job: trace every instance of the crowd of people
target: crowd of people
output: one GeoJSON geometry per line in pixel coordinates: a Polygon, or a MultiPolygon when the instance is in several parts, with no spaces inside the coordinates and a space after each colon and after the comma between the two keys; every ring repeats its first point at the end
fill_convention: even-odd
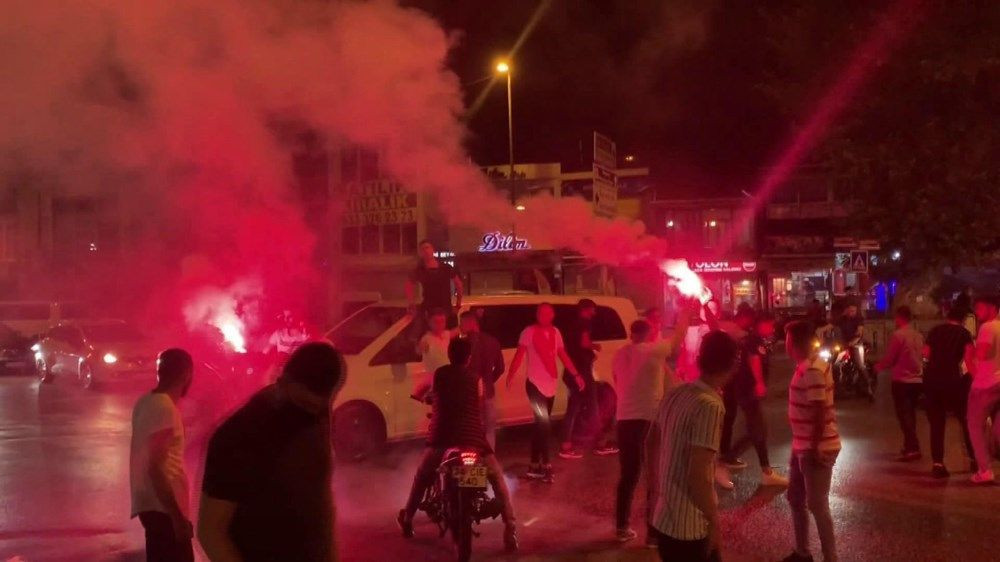
{"type": "MultiPolygon", "coordinates": [[[[732,322],[721,321],[716,302],[684,304],[670,337],[664,337],[660,310],[649,310],[629,327],[629,341],[614,353],[611,372],[616,402],[614,426],[601,417],[594,363],[602,348],[592,337],[596,303],[583,298],[565,334],[556,327],[554,306],[543,303],[537,307],[535,323],[522,330],[511,365],[505,365],[499,342],[480,328],[481,315],[473,309],[453,318],[450,289],[418,313],[427,331],[417,340],[427,376],[414,387],[414,398],[432,403],[429,436],[408,497],[396,520],[405,538],[413,537],[413,518],[447,448],[473,447],[481,451],[504,524],[504,544],[510,552],[518,549],[518,527],[513,503],[496,450],[496,384],[513,388],[524,367],[524,395],[534,417],[527,478],[550,484],[555,478],[552,462],[552,408],[561,378],[570,393],[557,454],[570,461],[582,458],[581,443],[598,455],[618,455],[620,471],[616,487],[615,538],[624,544],[640,537],[631,522],[635,492],[644,472],[648,478],[644,527],[647,546],[658,549],[662,560],[720,560],[720,527],[717,488],[733,489],[731,471],[747,468],[740,455],[753,446],[761,467],[760,485],[786,488],[796,543],[786,562],[811,561],[809,534],[815,523],[826,562],[838,560],[828,496],[841,444],[834,405],[834,366],[820,354],[815,339],[829,336],[831,322],[819,317],[784,325],[785,350],[795,366],[788,387],[788,421],[792,435],[788,476],[777,473],[770,460],[762,401],[766,396],[775,319],[741,306],[732,322]],[[747,434],[735,440],[734,427],[742,412],[747,434]]],[[[184,461],[184,428],[178,405],[190,389],[194,368],[192,356],[182,349],[165,350],[158,359],[158,387],[140,398],[134,409],[131,455],[132,514],[145,528],[148,560],[193,561],[192,538],[196,534],[210,560],[336,560],[329,409],[347,375],[341,355],[327,342],[306,342],[291,350],[275,382],[260,390],[216,430],[208,444],[197,529],[193,526],[184,461]]],[[[932,475],[948,477],[943,461],[945,421],[949,413],[960,417],[976,483],[993,482],[987,422],[1000,406],[1000,322],[996,300],[980,296],[973,309],[981,325],[975,340],[964,325],[965,314],[957,308],[924,338],[912,325],[912,313],[904,306],[895,311],[896,330],[876,370],[892,372],[892,395],[903,438],[901,462],[922,458],[916,425],[918,399],[924,398],[931,427],[932,475]]],[[[433,258],[433,248],[420,245],[424,258],[413,278],[428,293],[427,284],[449,285],[456,272],[433,258]]],[[[855,345],[864,332],[856,307],[848,306],[833,325],[846,345],[855,345]]],[[[992,427],[1000,439],[1000,423],[992,427]]]]}

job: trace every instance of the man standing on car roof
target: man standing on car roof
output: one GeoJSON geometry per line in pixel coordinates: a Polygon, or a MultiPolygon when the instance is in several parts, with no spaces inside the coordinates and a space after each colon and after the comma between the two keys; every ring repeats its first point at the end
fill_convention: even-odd
{"type": "Polygon", "coordinates": [[[420,285],[422,292],[422,300],[417,321],[424,325],[429,312],[438,309],[447,311],[448,327],[453,328],[458,324],[454,312],[461,307],[463,296],[463,283],[457,270],[449,264],[439,261],[435,255],[435,246],[428,240],[422,240],[418,247],[419,262],[407,281],[405,287],[406,296],[411,308],[416,310],[416,285],[420,285]],[[452,301],[452,285],[454,285],[455,299],[454,307],[452,301]]]}

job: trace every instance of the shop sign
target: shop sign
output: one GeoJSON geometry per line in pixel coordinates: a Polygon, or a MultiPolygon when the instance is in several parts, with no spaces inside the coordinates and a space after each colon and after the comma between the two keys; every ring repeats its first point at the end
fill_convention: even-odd
{"type": "Polygon", "coordinates": [[[499,232],[488,233],[483,236],[482,242],[478,249],[479,253],[484,253],[503,252],[519,250],[528,250],[532,248],[527,240],[518,238],[513,233],[505,234],[499,232]]]}
{"type": "Polygon", "coordinates": [[[694,261],[690,263],[692,271],[696,273],[754,273],[757,269],[757,261],[743,261],[739,262],[727,261],[694,261]]]}
{"type": "Polygon", "coordinates": [[[377,180],[368,182],[346,184],[345,212],[343,219],[344,226],[354,226],[415,223],[417,219],[418,199],[416,194],[404,190],[400,184],[387,180],[377,180]]]}

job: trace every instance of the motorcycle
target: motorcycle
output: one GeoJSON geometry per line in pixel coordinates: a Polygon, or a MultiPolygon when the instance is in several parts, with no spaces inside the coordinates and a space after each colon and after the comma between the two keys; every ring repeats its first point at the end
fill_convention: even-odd
{"type": "Polygon", "coordinates": [[[862,341],[862,356],[864,360],[864,369],[868,374],[867,378],[862,372],[850,347],[843,347],[838,344],[821,347],[819,354],[821,358],[831,363],[834,381],[835,393],[839,396],[853,395],[866,397],[873,402],[877,385],[877,378],[874,371],[874,365],[868,358],[870,354],[870,346],[862,341]]]}
{"type": "Polygon", "coordinates": [[[472,538],[478,535],[472,527],[487,519],[494,519],[500,515],[499,501],[487,494],[488,470],[478,451],[465,448],[453,448],[446,451],[439,466],[437,478],[427,491],[420,507],[439,528],[442,539],[449,530],[457,548],[459,562],[468,562],[471,556],[472,538]]]}

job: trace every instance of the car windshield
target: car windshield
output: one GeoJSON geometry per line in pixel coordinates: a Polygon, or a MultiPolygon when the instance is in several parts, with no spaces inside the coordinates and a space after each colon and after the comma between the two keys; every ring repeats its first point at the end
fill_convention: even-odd
{"type": "Polygon", "coordinates": [[[339,326],[330,331],[327,335],[329,339],[338,350],[347,355],[355,355],[361,352],[388,329],[406,315],[405,307],[371,306],[357,313],[339,326]]]}
{"type": "Polygon", "coordinates": [[[102,324],[92,325],[84,327],[84,331],[88,339],[97,342],[132,342],[141,340],[144,337],[130,325],[123,323],[114,323],[110,324],[102,324]]]}

